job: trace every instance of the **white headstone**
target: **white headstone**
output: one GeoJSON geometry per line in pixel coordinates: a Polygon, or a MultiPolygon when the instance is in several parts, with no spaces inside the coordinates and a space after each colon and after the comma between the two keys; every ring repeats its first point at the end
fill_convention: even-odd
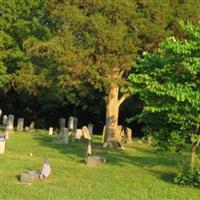
{"type": "Polygon", "coordinates": [[[88,129],[91,136],[93,135],[93,124],[88,123],[90,124],[88,124],[88,129]]]}
{"type": "Polygon", "coordinates": [[[53,135],[53,127],[50,127],[49,130],[49,135],[53,135]]]}
{"type": "Polygon", "coordinates": [[[0,108],[0,118],[2,115],[2,110],[0,108]]]}
{"type": "Polygon", "coordinates": [[[23,131],[24,127],[24,118],[18,118],[17,127],[17,131],[23,131]]]}
{"type": "Polygon", "coordinates": [[[6,127],[8,122],[8,118],[7,115],[4,115],[3,118],[3,127],[6,127]]]}
{"type": "Polygon", "coordinates": [[[32,121],[30,124],[29,129],[30,132],[34,132],[35,130],[35,122],[32,121]]]}
{"type": "Polygon", "coordinates": [[[13,131],[14,127],[14,115],[9,115],[8,118],[8,122],[7,127],[9,131],[13,131]]]}
{"type": "Polygon", "coordinates": [[[75,117],[70,116],[68,122],[68,129],[74,132],[75,133],[76,132],[78,119],[75,117]]]}
{"type": "Polygon", "coordinates": [[[77,129],[76,132],[75,138],[78,139],[80,139],[83,135],[82,129],[77,129]]]}

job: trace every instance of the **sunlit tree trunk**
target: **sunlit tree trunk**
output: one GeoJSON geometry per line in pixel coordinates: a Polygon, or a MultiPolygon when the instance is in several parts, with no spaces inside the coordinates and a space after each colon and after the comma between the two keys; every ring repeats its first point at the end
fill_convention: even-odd
{"type": "Polygon", "coordinates": [[[120,141],[120,132],[118,131],[118,127],[119,109],[120,106],[128,96],[127,94],[123,95],[119,100],[119,86],[117,85],[111,84],[108,94],[106,108],[106,128],[105,130],[106,132],[104,141],[108,141],[108,142],[112,140],[120,141]]]}

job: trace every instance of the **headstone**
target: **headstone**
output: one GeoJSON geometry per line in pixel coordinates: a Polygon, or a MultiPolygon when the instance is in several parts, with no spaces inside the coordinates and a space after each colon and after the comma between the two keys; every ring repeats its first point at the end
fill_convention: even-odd
{"type": "Polygon", "coordinates": [[[91,136],[87,127],[88,126],[83,126],[82,129],[83,134],[84,138],[89,139],[90,141],[91,137],[91,136]]]}
{"type": "Polygon", "coordinates": [[[70,116],[68,122],[68,127],[69,131],[74,131],[72,132],[76,133],[77,127],[78,119],[75,117],[70,116]]]}
{"type": "Polygon", "coordinates": [[[48,159],[45,159],[43,165],[43,166],[40,172],[40,179],[41,179],[49,177],[49,176],[51,173],[51,167],[48,159]]]}
{"type": "Polygon", "coordinates": [[[68,128],[63,128],[63,142],[64,144],[68,144],[68,128]]]}
{"type": "Polygon", "coordinates": [[[30,132],[34,132],[35,130],[35,123],[33,121],[30,123],[29,130],[30,132]]]}
{"type": "Polygon", "coordinates": [[[131,144],[132,142],[132,130],[130,128],[126,127],[125,130],[126,136],[126,140],[127,144],[131,144]]]}
{"type": "Polygon", "coordinates": [[[9,115],[8,117],[8,121],[7,125],[8,131],[13,132],[14,128],[14,115],[9,115]]]}
{"type": "Polygon", "coordinates": [[[2,110],[0,108],[0,119],[2,115],[2,110]]]}
{"type": "Polygon", "coordinates": [[[27,125],[25,128],[26,133],[27,132],[29,131],[29,127],[27,125]]]}
{"type": "Polygon", "coordinates": [[[53,135],[53,127],[50,127],[49,130],[49,135],[53,135]]]}
{"type": "Polygon", "coordinates": [[[3,118],[3,127],[6,128],[8,123],[8,119],[7,115],[4,115],[3,118]]]}
{"type": "Polygon", "coordinates": [[[0,154],[3,154],[5,151],[5,142],[6,138],[5,137],[1,137],[3,138],[0,138],[0,154]]]}
{"type": "Polygon", "coordinates": [[[88,129],[91,136],[93,135],[93,127],[94,125],[90,123],[88,125],[88,129]]]}
{"type": "Polygon", "coordinates": [[[82,129],[77,129],[76,132],[75,138],[77,139],[81,139],[81,138],[83,135],[82,129]]]}
{"type": "Polygon", "coordinates": [[[105,140],[106,128],[104,125],[103,129],[102,140],[102,144],[104,144],[105,140]]]}
{"type": "Polygon", "coordinates": [[[86,159],[86,165],[90,167],[93,167],[98,165],[102,165],[106,163],[106,158],[98,156],[88,156],[86,159]]]}
{"type": "Polygon", "coordinates": [[[66,121],[65,118],[60,118],[60,130],[62,133],[62,130],[65,126],[66,125],[66,121]]]}
{"type": "Polygon", "coordinates": [[[17,131],[23,131],[24,127],[24,118],[18,118],[17,127],[17,131]]]}
{"type": "Polygon", "coordinates": [[[23,183],[29,184],[27,183],[32,183],[36,182],[40,180],[40,171],[29,171],[27,172],[23,172],[21,173],[21,177],[20,181],[23,183]]]}
{"type": "Polygon", "coordinates": [[[68,134],[68,130],[65,126],[63,129],[62,127],[62,130],[60,134],[56,134],[53,139],[53,143],[58,144],[68,144],[69,140],[68,134]]]}

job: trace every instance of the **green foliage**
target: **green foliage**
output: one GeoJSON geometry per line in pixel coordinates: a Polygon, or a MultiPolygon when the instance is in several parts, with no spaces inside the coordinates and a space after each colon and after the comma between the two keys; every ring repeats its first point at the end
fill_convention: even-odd
{"type": "MultiPolygon", "coordinates": [[[[10,75],[9,84],[9,88],[13,88],[16,90],[26,89],[29,93],[35,93],[39,86],[40,87],[46,85],[44,78],[44,73],[39,73],[35,66],[35,62],[31,59],[25,50],[23,46],[24,41],[31,36],[35,35],[34,36],[40,39],[47,39],[50,33],[48,29],[45,24],[45,17],[46,13],[44,4],[44,0],[33,0],[29,1],[19,0],[12,0],[8,1],[2,0],[0,2],[1,9],[0,16],[0,52],[1,58],[0,62],[3,67],[4,65],[5,71],[10,75]]],[[[39,70],[42,71],[42,69],[39,70]]]]}
{"type": "Polygon", "coordinates": [[[132,92],[138,92],[145,105],[142,113],[137,117],[147,125],[146,132],[153,134],[159,146],[164,150],[168,150],[170,145],[183,145],[188,137],[192,138],[192,142],[199,141],[198,130],[196,133],[196,128],[200,120],[200,84],[199,80],[200,74],[200,34],[200,29],[188,23],[180,22],[181,26],[188,35],[188,39],[182,40],[177,40],[173,37],[169,38],[165,42],[161,43],[158,53],[150,54],[146,55],[143,59],[140,59],[135,67],[135,72],[129,76],[130,81],[132,85],[128,90],[132,92]]]}
{"type": "Polygon", "coordinates": [[[189,164],[184,164],[181,169],[181,170],[178,174],[177,176],[174,180],[175,183],[181,185],[189,186],[193,186],[199,188],[200,188],[200,168],[196,168],[193,170],[192,171],[189,164]]]}

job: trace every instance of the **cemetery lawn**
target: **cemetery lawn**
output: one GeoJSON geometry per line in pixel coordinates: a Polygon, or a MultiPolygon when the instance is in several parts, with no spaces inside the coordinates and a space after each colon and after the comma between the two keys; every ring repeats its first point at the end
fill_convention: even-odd
{"type": "Polygon", "coordinates": [[[33,134],[27,133],[17,133],[12,135],[6,144],[6,150],[5,154],[0,155],[0,199],[3,200],[84,200],[111,200],[166,200],[198,200],[200,197],[200,189],[184,187],[173,184],[173,179],[177,171],[177,164],[182,160],[187,159],[187,151],[182,155],[178,155],[170,153],[164,156],[157,156],[154,149],[146,144],[136,141],[123,152],[115,150],[105,151],[101,149],[100,136],[95,136],[93,143],[93,152],[97,155],[103,155],[107,157],[108,162],[105,166],[101,166],[90,168],[85,166],[84,161],[87,143],[85,140],[79,141],[65,145],[52,144],[52,137],[48,135],[47,131],[37,131],[33,134]],[[52,173],[48,179],[31,185],[26,185],[19,182],[21,171],[41,169],[43,158],[47,156],[49,158],[52,168],[52,173]],[[32,156],[28,155],[32,152],[32,156]]]}

